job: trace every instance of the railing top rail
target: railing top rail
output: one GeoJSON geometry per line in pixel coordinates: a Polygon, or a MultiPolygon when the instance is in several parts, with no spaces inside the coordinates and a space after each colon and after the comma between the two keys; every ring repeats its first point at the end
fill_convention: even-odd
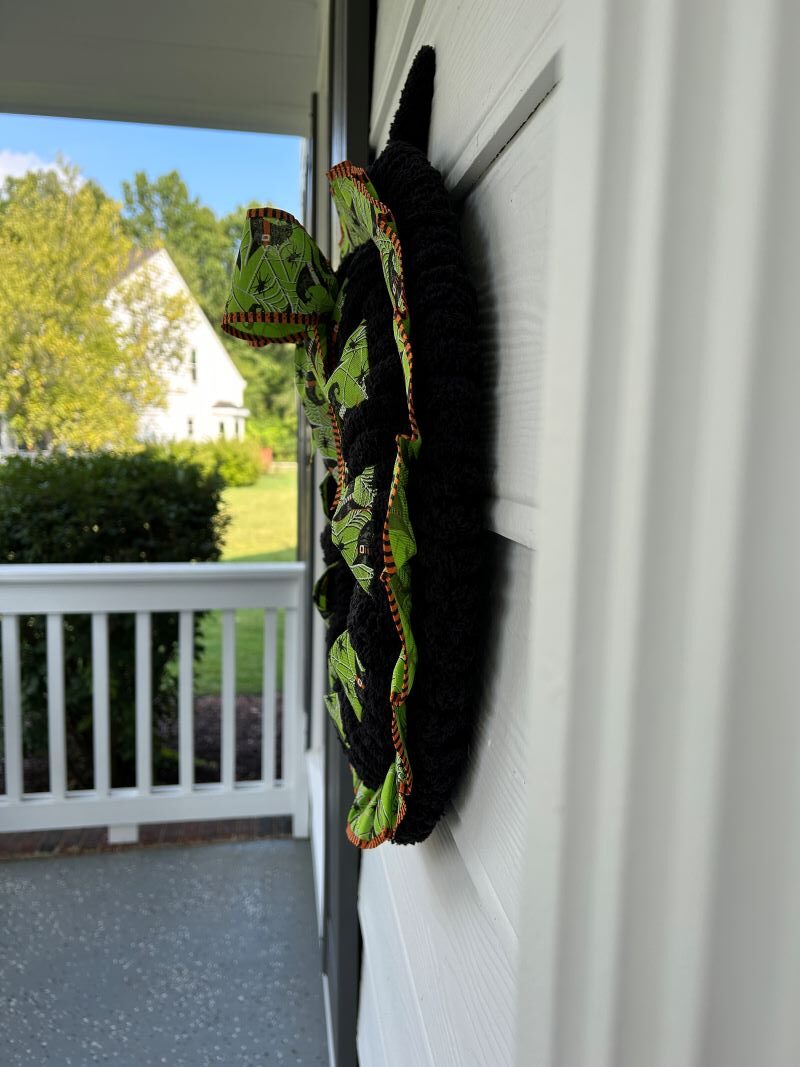
{"type": "Polygon", "coordinates": [[[72,564],[0,564],[0,614],[32,614],[233,609],[252,607],[275,608],[299,607],[301,579],[305,569],[305,563],[124,563],[72,564]]]}
{"type": "Polygon", "coordinates": [[[0,586],[10,583],[27,585],[46,584],[104,584],[109,582],[122,583],[159,583],[165,581],[184,583],[234,581],[247,583],[255,581],[273,581],[281,579],[298,579],[305,571],[305,562],[267,563],[242,563],[220,562],[176,563],[143,562],[139,563],[32,564],[0,564],[0,586]]]}

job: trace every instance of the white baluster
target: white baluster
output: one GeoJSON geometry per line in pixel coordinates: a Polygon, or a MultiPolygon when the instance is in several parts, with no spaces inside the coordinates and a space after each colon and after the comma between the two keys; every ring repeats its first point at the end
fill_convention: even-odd
{"type": "Polygon", "coordinates": [[[49,791],[55,799],[63,799],[66,788],[65,694],[64,689],[64,649],[63,618],[62,614],[48,614],[46,618],[46,642],[48,723],[49,791]]]}
{"type": "Polygon", "coordinates": [[[285,614],[283,706],[282,723],[282,780],[293,787],[292,820],[294,837],[304,837],[308,835],[308,802],[305,767],[305,718],[299,702],[300,634],[298,610],[294,608],[287,608],[285,614]]]}
{"type": "Polygon", "coordinates": [[[221,755],[220,768],[222,785],[227,789],[233,789],[235,777],[235,716],[236,682],[235,621],[235,611],[225,609],[222,613],[222,690],[221,755]]]}
{"type": "Polygon", "coordinates": [[[23,770],[20,659],[19,628],[19,618],[14,615],[2,615],[3,695],[6,792],[8,800],[18,800],[22,797],[23,781],[23,770]]]}
{"type": "Polygon", "coordinates": [[[179,617],[179,782],[182,789],[188,793],[192,790],[194,782],[194,725],[193,706],[194,702],[193,683],[194,635],[194,616],[192,611],[181,611],[179,617]]]}
{"type": "Polygon", "coordinates": [[[110,772],[109,680],[109,658],[108,613],[94,613],[92,617],[92,662],[94,788],[98,796],[107,796],[111,785],[110,772]]]}
{"type": "Polygon", "coordinates": [[[150,793],[152,782],[152,663],[151,638],[151,616],[149,612],[137,612],[135,628],[136,632],[135,658],[136,668],[136,770],[137,788],[140,793],[150,793]]]}
{"type": "Polygon", "coordinates": [[[275,721],[277,666],[277,613],[269,608],[264,614],[263,668],[262,675],[262,779],[266,785],[270,786],[274,783],[275,773],[275,721]]]}
{"type": "Polygon", "coordinates": [[[294,770],[295,736],[297,729],[297,688],[296,683],[298,626],[296,609],[286,608],[284,615],[284,657],[282,719],[282,778],[285,783],[292,784],[294,779],[294,770]]]}

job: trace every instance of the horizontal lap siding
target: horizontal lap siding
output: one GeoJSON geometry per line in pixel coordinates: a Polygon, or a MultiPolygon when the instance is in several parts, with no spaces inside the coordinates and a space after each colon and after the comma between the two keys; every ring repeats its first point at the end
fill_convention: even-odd
{"type": "MultiPolygon", "coordinates": [[[[401,1043],[387,1042],[389,1065],[421,1062],[404,1054],[404,1044],[420,1021],[431,1058],[421,1061],[439,1067],[463,1067],[467,1065],[501,1065],[510,1063],[513,1051],[513,1026],[515,961],[497,935],[492,919],[482,905],[480,892],[466,872],[463,860],[445,821],[423,847],[378,849],[364,858],[360,894],[366,956],[386,958],[392,943],[383,925],[376,934],[368,915],[374,909],[390,912],[386,921],[398,923],[393,937],[402,939],[403,951],[388,970],[392,984],[377,991],[383,1014],[379,1024],[398,1032],[401,1043]]],[[[369,1030],[368,1020],[361,1018],[361,1034],[369,1030]]],[[[362,1067],[371,1066],[362,1055],[362,1067]]]]}
{"type": "MultiPolygon", "coordinates": [[[[514,135],[506,138],[460,198],[464,244],[479,301],[481,356],[487,371],[483,418],[493,487],[486,558],[494,573],[482,706],[469,764],[449,814],[425,844],[411,848],[383,847],[363,856],[359,907],[364,943],[359,1028],[360,1067],[392,1067],[411,1063],[436,1067],[501,1067],[512,1062],[515,1025],[515,994],[526,770],[526,738],[534,557],[538,506],[538,462],[553,151],[558,95],[556,89],[514,135]]],[[[543,64],[556,20],[554,3],[497,4],[393,2],[379,4],[372,122],[374,144],[382,144],[408,64],[421,43],[437,47],[437,81],[430,154],[447,179],[454,167],[463,169],[478,127],[495,110],[501,127],[503,101],[520,94],[513,88],[514,76],[544,39],[543,64]]]]}
{"type": "Polygon", "coordinates": [[[527,697],[520,676],[531,641],[529,591],[533,553],[524,547],[493,535],[498,585],[493,607],[497,620],[496,637],[490,648],[484,705],[468,768],[451,812],[424,844],[411,847],[384,846],[363,855],[359,908],[371,989],[363,974],[359,1042],[362,1067],[384,1067],[369,1052],[378,1045],[375,1030],[381,1031],[388,1055],[385,1067],[408,1063],[435,1065],[487,1065],[498,1067],[511,1062],[515,1004],[514,995],[523,834],[522,817],[526,784],[524,723],[527,697]],[[409,1043],[418,1045],[417,1056],[429,1047],[430,1058],[408,1058],[409,1043]]]}
{"type": "Polygon", "coordinates": [[[430,0],[426,5],[412,0],[386,0],[379,4],[371,140],[378,150],[385,143],[402,84],[416,51],[426,43],[435,47],[437,59],[437,88],[431,127],[430,156],[450,184],[462,189],[475,161],[491,151],[486,165],[538,103],[536,89],[560,45],[559,0],[430,0]],[[495,145],[498,131],[506,135],[495,145]]]}
{"type": "Polygon", "coordinates": [[[390,118],[389,109],[395,106],[399,82],[408,65],[412,40],[424,8],[424,0],[391,0],[379,4],[380,10],[376,28],[371,122],[370,127],[373,135],[387,125],[390,118]]]}
{"type": "Polygon", "coordinates": [[[479,334],[487,381],[484,408],[494,500],[489,525],[498,532],[535,548],[536,509],[538,505],[539,461],[538,443],[544,361],[543,343],[547,293],[547,240],[550,224],[551,179],[557,98],[555,91],[496,159],[464,204],[462,232],[481,314],[479,334]]]}
{"type": "Polygon", "coordinates": [[[517,918],[521,904],[520,889],[525,791],[527,781],[525,720],[528,703],[525,674],[533,639],[530,608],[534,554],[522,545],[493,535],[490,540],[494,551],[486,559],[495,574],[488,645],[482,650],[486,666],[479,717],[471,750],[469,765],[456,795],[448,822],[469,876],[481,893],[482,909],[491,915],[498,936],[510,953],[515,948],[517,918]]]}

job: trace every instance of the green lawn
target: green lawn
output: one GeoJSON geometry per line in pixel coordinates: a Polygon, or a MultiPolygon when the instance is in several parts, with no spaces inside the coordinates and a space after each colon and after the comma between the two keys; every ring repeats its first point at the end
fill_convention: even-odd
{"type": "Polygon", "coordinates": [[[223,560],[235,562],[277,562],[295,559],[297,540],[297,472],[293,469],[261,476],[257,484],[248,487],[227,489],[224,494],[224,505],[232,520],[227,532],[223,560]]]}
{"type": "MultiPolygon", "coordinates": [[[[232,520],[228,528],[222,559],[229,562],[278,562],[295,560],[296,556],[297,483],[295,469],[262,476],[254,486],[226,490],[224,496],[225,507],[232,520]]],[[[263,645],[263,612],[257,609],[244,609],[237,612],[236,641],[237,663],[237,694],[255,694],[261,692],[262,653],[263,645]]],[[[221,621],[218,611],[205,616],[201,628],[205,649],[200,661],[195,665],[195,691],[197,695],[219,694],[221,678],[221,621]]],[[[278,686],[282,685],[283,618],[280,614],[278,630],[278,686]]]]}

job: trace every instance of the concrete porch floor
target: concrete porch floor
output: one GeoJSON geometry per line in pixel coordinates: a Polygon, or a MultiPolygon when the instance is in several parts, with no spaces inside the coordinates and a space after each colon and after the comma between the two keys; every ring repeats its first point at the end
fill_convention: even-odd
{"type": "Polygon", "coordinates": [[[3,1067],[82,1067],[100,1062],[130,1067],[166,1064],[170,1067],[256,1067],[328,1063],[309,844],[305,841],[262,840],[187,847],[138,849],[122,852],[0,862],[0,1048],[3,1067]]]}

